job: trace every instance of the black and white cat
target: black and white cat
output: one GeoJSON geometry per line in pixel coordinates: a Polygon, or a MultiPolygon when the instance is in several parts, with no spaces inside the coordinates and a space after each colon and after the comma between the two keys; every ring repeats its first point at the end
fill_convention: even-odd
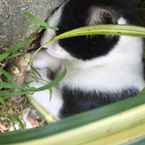
{"type": "Polygon", "coordinates": [[[54,71],[60,70],[64,65],[67,69],[67,73],[63,81],[61,81],[58,87],[53,89],[52,97],[47,90],[34,93],[33,96],[38,102],[57,118],[61,118],[85,111],[129,97],[134,96],[144,88],[143,61],[143,51],[144,43],[142,38],[127,36],[85,36],[65,39],[48,45],[46,42],[54,36],[75,28],[86,26],[101,24],[116,24],[123,25],[127,24],[136,25],[140,25],[137,14],[137,4],[136,0],[132,0],[128,1],[124,0],[68,0],[59,8],[53,14],[48,21],[50,27],[57,27],[56,32],[52,29],[48,28],[45,33],[40,44],[46,49],[41,51],[34,57],[33,64],[36,69],[41,73],[41,77],[44,81],[39,80],[32,83],[32,86],[39,87],[45,84],[44,82],[49,80],[47,73],[48,71],[54,71]]]}

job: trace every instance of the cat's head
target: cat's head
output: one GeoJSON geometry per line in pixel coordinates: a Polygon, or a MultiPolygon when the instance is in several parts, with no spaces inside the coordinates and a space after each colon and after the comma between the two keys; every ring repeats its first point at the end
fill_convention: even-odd
{"type": "MultiPolygon", "coordinates": [[[[121,25],[126,24],[139,25],[139,23],[137,15],[137,0],[132,0],[128,1],[124,0],[70,0],[67,2],[59,9],[57,11],[51,19],[50,20],[50,24],[52,20],[53,21],[52,23],[56,22],[57,24],[56,25],[58,29],[55,33],[57,35],[70,30],[84,26],[88,26],[100,24],[119,24],[121,25]]],[[[97,58],[104,56],[105,56],[113,50],[118,43],[120,39],[120,36],[82,36],[80,37],[70,38],[58,41],[57,44],[53,45],[56,51],[58,47],[58,52],[62,50],[62,52],[65,56],[73,58],[84,61],[88,61],[97,58]]],[[[48,49],[48,54],[50,50],[51,49],[48,49]]]]}

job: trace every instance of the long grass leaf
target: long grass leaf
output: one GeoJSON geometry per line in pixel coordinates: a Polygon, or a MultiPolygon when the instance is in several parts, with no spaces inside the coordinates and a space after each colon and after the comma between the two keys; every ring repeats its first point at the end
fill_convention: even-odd
{"type": "Polygon", "coordinates": [[[52,141],[54,141],[54,144],[62,143],[63,145],[67,144],[68,145],[72,144],[74,142],[75,145],[78,145],[73,141],[77,140],[80,144],[85,138],[85,142],[94,139],[98,136],[100,139],[100,137],[109,134],[110,136],[114,129],[118,131],[123,129],[127,129],[129,127],[134,126],[142,122],[144,122],[145,117],[144,112],[145,114],[145,105],[143,105],[145,101],[145,96],[143,93],[141,97],[139,94],[139,96],[122,101],[96,109],[92,111],[71,117],[63,120],[57,123],[52,124],[47,127],[29,130],[30,131],[22,131],[10,133],[6,135],[1,135],[0,138],[0,144],[8,144],[12,143],[15,144],[19,142],[23,143],[22,142],[27,140],[26,144],[37,145],[38,143],[42,144],[44,140],[45,142],[43,145],[47,144],[51,145],[52,141]],[[113,122],[111,127],[109,123],[109,127],[105,132],[105,134],[101,131],[105,129],[106,122],[105,124],[106,121],[111,123],[110,118],[113,122]],[[97,127],[99,122],[103,125],[99,127],[97,127]],[[113,118],[117,118],[115,119],[115,123],[113,118]],[[132,109],[129,111],[126,110],[132,109]]]}
{"type": "Polygon", "coordinates": [[[92,35],[90,36],[95,35],[121,35],[134,36],[145,37],[145,28],[143,27],[127,25],[97,25],[95,26],[91,26],[78,28],[70,31],[64,32],[64,33],[54,37],[50,42],[52,42],[56,41],[60,39],[64,39],[74,37],[85,36],[92,35]]]}

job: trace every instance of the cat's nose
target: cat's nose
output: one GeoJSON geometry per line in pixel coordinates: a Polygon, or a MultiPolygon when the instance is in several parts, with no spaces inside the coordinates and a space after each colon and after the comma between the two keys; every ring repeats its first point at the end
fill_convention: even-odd
{"type": "Polygon", "coordinates": [[[105,24],[114,24],[114,22],[112,14],[108,12],[104,12],[102,15],[102,23],[105,24]]]}

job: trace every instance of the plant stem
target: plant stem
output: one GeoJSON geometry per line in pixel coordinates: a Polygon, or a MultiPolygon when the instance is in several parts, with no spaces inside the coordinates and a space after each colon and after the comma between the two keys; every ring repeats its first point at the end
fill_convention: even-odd
{"type": "Polygon", "coordinates": [[[57,119],[51,114],[47,111],[46,110],[46,109],[37,102],[32,96],[29,95],[27,96],[30,102],[35,108],[44,118],[47,122],[47,123],[51,123],[57,121],[57,119]]]}

